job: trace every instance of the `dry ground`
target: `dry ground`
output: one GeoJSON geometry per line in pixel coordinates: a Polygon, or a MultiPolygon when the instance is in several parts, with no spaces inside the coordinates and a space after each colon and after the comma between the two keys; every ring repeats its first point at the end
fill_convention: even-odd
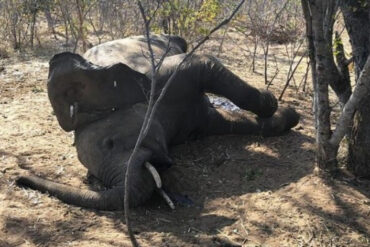
{"type": "MultiPolygon", "coordinates": [[[[178,189],[191,198],[196,205],[189,207],[179,207],[173,212],[161,201],[155,198],[146,205],[131,211],[136,235],[142,246],[369,246],[370,236],[370,194],[368,182],[354,180],[348,175],[335,180],[324,180],[314,174],[314,132],[310,96],[297,92],[290,86],[281,104],[294,106],[302,116],[301,123],[289,133],[281,137],[265,138],[245,136],[221,136],[211,137],[174,147],[172,151],[176,164],[172,169],[178,181],[178,189]]],[[[72,135],[64,132],[59,127],[47,98],[46,81],[51,53],[43,52],[47,55],[34,54],[27,56],[20,54],[0,60],[0,67],[4,68],[0,75],[0,246],[130,246],[121,212],[112,212],[89,210],[65,204],[56,199],[37,192],[16,187],[13,182],[17,176],[31,172],[56,181],[83,188],[87,187],[86,180],[86,171],[77,160],[72,135]]],[[[244,56],[240,46],[247,44],[241,37],[234,37],[234,41],[226,40],[220,58],[228,67],[241,77],[260,88],[264,87],[262,75],[250,72],[250,60],[244,56]]],[[[277,56],[280,72],[271,90],[278,95],[286,79],[287,61],[284,55],[285,46],[273,46],[272,50],[277,56]]],[[[218,51],[218,41],[210,41],[204,51],[216,55],[218,51]]],[[[303,66],[296,77],[298,83],[304,70],[303,66]]],[[[259,60],[258,71],[262,72],[262,60],[259,60]]]]}

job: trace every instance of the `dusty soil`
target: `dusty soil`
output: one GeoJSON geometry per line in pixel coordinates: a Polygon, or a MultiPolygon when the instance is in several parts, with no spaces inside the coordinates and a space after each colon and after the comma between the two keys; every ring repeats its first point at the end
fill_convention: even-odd
{"type": "MultiPolygon", "coordinates": [[[[195,202],[193,206],[179,207],[172,212],[159,198],[153,198],[148,204],[131,211],[136,235],[142,246],[369,246],[370,236],[370,186],[368,181],[355,180],[349,175],[343,175],[336,179],[323,179],[316,175],[314,167],[314,126],[311,111],[311,93],[296,92],[296,87],[290,86],[287,91],[281,104],[294,106],[302,117],[300,124],[287,134],[280,137],[266,138],[246,136],[215,136],[173,147],[172,152],[176,164],[172,169],[178,183],[176,187],[195,202]]],[[[13,182],[21,174],[33,173],[52,180],[87,189],[86,172],[76,157],[72,134],[63,132],[58,125],[47,98],[46,83],[50,53],[34,55],[14,54],[9,58],[0,61],[0,98],[0,246],[130,246],[122,213],[90,210],[64,204],[56,199],[41,193],[16,187],[13,182]]],[[[222,62],[242,78],[260,88],[265,87],[262,74],[250,72],[250,59],[242,48],[249,44],[240,37],[233,37],[234,41],[228,38],[219,57],[222,62]]],[[[271,50],[276,56],[279,67],[279,73],[270,89],[278,96],[286,80],[288,64],[285,54],[285,47],[274,45],[271,50]]],[[[217,56],[219,42],[213,39],[203,51],[217,56]]],[[[301,66],[295,78],[297,86],[300,81],[306,66],[301,66]]],[[[260,58],[257,65],[257,72],[264,72],[260,58]]],[[[271,61],[270,74],[276,71],[271,61]]]]}

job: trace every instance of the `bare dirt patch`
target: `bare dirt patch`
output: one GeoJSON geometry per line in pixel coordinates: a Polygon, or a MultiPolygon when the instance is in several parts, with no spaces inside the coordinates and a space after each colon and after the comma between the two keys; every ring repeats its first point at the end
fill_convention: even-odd
{"type": "MultiPolygon", "coordinates": [[[[369,182],[353,180],[349,175],[335,180],[324,180],[314,174],[314,125],[311,112],[311,101],[309,96],[297,92],[290,86],[281,105],[293,105],[302,116],[300,124],[292,131],[281,137],[266,138],[246,136],[215,136],[177,146],[171,150],[176,163],[171,172],[176,179],[176,184],[169,180],[176,188],[195,202],[191,207],[180,207],[171,212],[163,202],[155,198],[146,205],[131,211],[137,238],[143,246],[369,246],[370,216],[369,182]]],[[[17,176],[30,172],[63,183],[83,188],[87,187],[86,170],[77,159],[72,134],[63,132],[58,125],[47,97],[46,85],[49,57],[25,56],[12,56],[0,61],[0,94],[0,246],[129,246],[129,241],[121,212],[96,211],[67,205],[45,194],[16,187],[13,182],[17,176]]],[[[249,69],[250,62],[239,48],[247,42],[241,38],[235,42],[225,41],[220,60],[238,75],[259,88],[263,87],[263,75],[251,73],[249,69]]],[[[276,95],[280,93],[285,80],[288,67],[284,57],[284,46],[273,46],[273,50],[278,54],[280,73],[271,88],[276,95]]],[[[213,39],[203,51],[217,55],[219,43],[213,39]]],[[[304,68],[298,72],[297,78],[301,78],[304,68]]],[[[262,73],[262,60],[257,67],[262,73]]]]}

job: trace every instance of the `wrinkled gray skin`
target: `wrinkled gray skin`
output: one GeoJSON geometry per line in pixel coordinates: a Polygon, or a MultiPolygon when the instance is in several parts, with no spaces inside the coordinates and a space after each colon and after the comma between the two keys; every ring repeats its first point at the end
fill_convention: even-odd
{"type": "MultiPolygon", "coordinates": [[[[76,144],[79,159],[92,175],[100,180],[109,189],[97,192],[70,187],[32,176],[18,178],[18,184],[45,192],[55,196],[65,202],[80,206],[104,210],[123,209],[124,183],[124,176],[127,161],[136,141],[146,111],[148,94],[150,87],[150,64],[148,59],[147,44],[143,36],[138,36],[110,42],[94,47],[85,53],[83,57],[70,53],[57,54],[51,59],[48,82],[48,94],[59,123],[64,130],[69,131],[75,130],[76,144]],[[73,114],[71,115],[71,106],[73,106],[73,114]]],[[[268,136],[281,134],[296,125],[300,116],[292,109],[277,110],[277,101],[271,93],[259,90],[249,85],[227,69],[212,56],[194,55],[181,68],[160,105],[151,127],[139,151],[138,159],[134,160],[131,174],[130,197],[131,206],[137,206],[149,199],[155,189],[155,183],[143,164],[147,161],[152,163],[159,171],[164,171],[172,164],[168,152],[168,146],[201,136],[220,134],[252,134],[268,136]],[[224,96],[243,109],[255,113],[257,117],[250,117],[243,113],[234,113],[212,107],[205,95],[206,92],[224,96]]],[[[164,54],[170,40],[170,50],[159,72],[158,87],[160,89],[184,57],[186,50],[186,42],[178,37],[152,36],[153,47],[157,58],[164,54]]]]}

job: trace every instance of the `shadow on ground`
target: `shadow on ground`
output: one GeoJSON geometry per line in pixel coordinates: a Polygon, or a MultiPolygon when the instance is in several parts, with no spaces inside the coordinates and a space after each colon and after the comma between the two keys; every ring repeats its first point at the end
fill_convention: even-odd
{"type": "MultiPolygon", "coordinates": [[[[238,244],[216,237],[224,228],[232,225],[240,219],[230,212],[239,210],[229,203],[230,199],[236,201],[243,201],[243,196],[264,192],[274,192],[292,184],[312,173],[314,164],[313,139],[296,131],[291,131],[286,135],[278,137],[267,138],[242,136],[218,136],[210,137],[174,147],[171,152],[176,164],[163,176],[164,184],[169,191],[182,194],[192,200],[194,204],[190,206],[178,206],[176,210],[172,212],[156,195],[145,205],[136,209],[131,210],[134,229],[140,241],[148,245],[163,246],[199,246],[238,246],[238,244]],[[152,238],[153,233],[160,233],[163,239],[152,238]],[[221,213],[215,213],[214,207],[222,208],[221,213]]],[[[121,233],[126,233],[122,212],[110,212],[81,209],[77,207],[63,205],[72,216],[45,223],[38,221],[36,216],[32,219],[14,215],[8,217],[3,226],[7,236],[23,236],[35,245],[45,246],[55,243],[79,241],[96,242],[110,246],[121,246],[128,243],[128,238],[107,240],[92,236],[86,232],[94,229],[99,232],[102,224],[108,225],[121,233]]],[[[344,181],[333,181],[330,186],[333,190],[334,200],[344,211],[340,214],[330,214],[310,203],[309,198],[304,201],[293,201],[296,206],[303,208],[333,224],[333,228],[339,224],[345,224],[356,230],[365,234],[370,234],[364,223],[358,220],[361,214],[352,210],[350,203],[335,195],[336,188],[344,181]]],[[[274,223],[272,219],[264,224],[251,221],[254,226],[265,234],[271,234],[274,223]]],[[[368,184],[355,185],[348,181],[350,186],[368,197],[368,184]]],[[[17,156],[18,162],[28,166],[26,161],[21,157],[17,156]]]]}

